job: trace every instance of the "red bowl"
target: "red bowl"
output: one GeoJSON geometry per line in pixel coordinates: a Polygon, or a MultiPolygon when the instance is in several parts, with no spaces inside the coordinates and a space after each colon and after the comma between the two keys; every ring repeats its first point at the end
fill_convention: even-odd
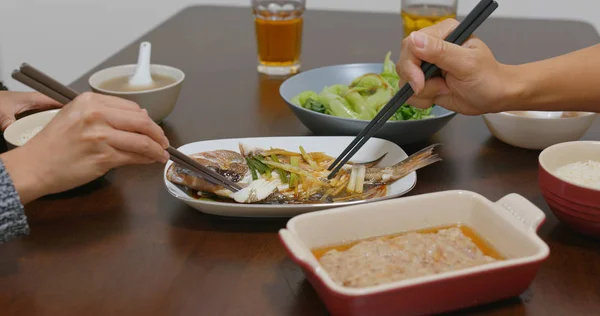
{"type": "Polygon", "coordinates": [[[555,170],[561,166],[580,161],[596,160],[600,162],[600,141],[576,141],[557,144],[549,147],[542,151],[539,157],[539,185],[546,202],[555,216],[562,222],[577,232],[594,237],[600,237],[600,190],[585,186],[561,179],[554,175],[555,170]]]}
{"type": "Polygon", "coordinates": [[[542,193],[545,199],[550,200],[561,207],[562,211],[568,213],[573,216],[585,220],[600,222],[600,209],[589,206],[576,203],[563,198],[547,190],[542,189],[542,193]]]}

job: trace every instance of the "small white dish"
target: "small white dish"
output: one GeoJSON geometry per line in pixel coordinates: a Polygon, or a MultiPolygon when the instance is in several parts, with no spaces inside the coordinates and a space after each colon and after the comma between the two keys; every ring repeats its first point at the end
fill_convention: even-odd
{"type": "Polygon", "coordinates": [[[537,150],[542,150],[555,144],[566,142],[579,140],[590,127],[597,115],[596,113],[588,112],[563,112],[559,118],[552,118],[550,114],[546,113],[546,117],[539,117],[539,115],[532,117],[530,111],[524,111],[520,112],[505,112],[486,114],[483,115],[484,122],[492,135],[501,141],[510,145],[521,148],[537,150]]]}
{"type": "MultiPolygon", "coordinates": [[[[30,134],[31,137],[32,132],[38,129],[42,128],[52,120],[61,109],[50,110],[36,113],[26,116],[16,121],[7,127],[3,134],[9,150],[24,145],[21,143],[23,136],[30,134]]],[[[34,136],[29,138],[30,139],[36,136],[34,136]]]]}
{"type": "MultiPolygon", "coordinates": [[[[169,161],[164,168],[163,177],[166,188],[171,195],[184,202],[195,209],[208,214],[236,217],[289,217],[308,212],[324,209],[376,201],[397,197],[405,194],[414,188],[417,179],[416,172],[411,173],[388,186],[387,195],[384,197],[362,201],[316,204],[290,205],[244,204],[228,203],[196,199],[190,196],[174,184],[167,180],[166,173],[173,161],[169,161]]],[[[338,156],[354,138],[342,136],[330,137],[274,137],[252,138],[222,139],[196,142],[184,145],[177,149],[184,153],[189,154],[220,149],[226,149],[238,152],[240,143],[246,144],[250,146],[267,148],[271,147],[286,149],[292,151],[298,151],[299,146],[303,146],[307,152],[322,152],[334,157],[338,156]]],[[[352,161],[372,161],[387,153],[386,157],[380,162],[380,166],[388,166],[405,159],[408,155],[397,145],[387,140],[372,138],[353,156],[352,161]]]]}

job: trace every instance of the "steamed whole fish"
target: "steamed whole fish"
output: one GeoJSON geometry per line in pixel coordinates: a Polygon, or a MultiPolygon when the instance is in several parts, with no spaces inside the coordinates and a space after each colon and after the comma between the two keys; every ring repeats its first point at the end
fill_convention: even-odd
{"type": "Polygon", "coordinates": [[[221,186],[212,184],[185,168],[173,162],[167,171],[167,179],[174,184],[181,185],[200,194],[208,194],[231,200],[238,203],[289,204],[324,203],[368,199],[385,196],[387,185],[404,177],[414,171],[441,160],[433,151],[437,144],[432,145],[391,166],[383,167],[376,167],[385,155],[373,161],[364,163],[346,163],[333,179],[326,179],[330,172],[326,169],[333,162],[334,158],[319,152],[306,152],[301,146],[299,153],[280,149],[253,148],[240,143],[239,153],[231,150],[215,150],[188,155],[193,159],[238,184],[242,189],[237,192],[233,192],[221,186]]]}

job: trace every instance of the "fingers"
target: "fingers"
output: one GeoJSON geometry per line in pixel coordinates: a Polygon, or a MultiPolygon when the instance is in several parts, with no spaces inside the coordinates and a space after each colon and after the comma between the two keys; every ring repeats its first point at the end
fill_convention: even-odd
{"type": "Polygon", "coordinates": [[[117,97],[105,95],[102,95],[102,102],[108,107],[125,110],[131,111],[138,112],[142,111],[141,107],[136,103],[132,101],[117,97]]]}
{"type": "Polygon", "coordinates": [[[473,59],[468,48],[462,47],[446,41],[442,38],[434,37],[425,32],[417,31],[411,33],[408,48],[416,58],[436,65],[441,69],[451,74],[459,80],[468,76],[473,72],[473,59]]]}
{"type": "Polygon", "coordinates": [[[118,130],[113,129],[107,132],[106,142],[112,147],[123,152],[145,157],[153,161],[166,163],[168,160],[168,153],[161,145],[145,135],[118,130]]]}
{"type": "Polygon", "coordinates": [[[425,84],[425,77],[420,67],[421,61],[417,59],[414,55],[403,57],[398,63],[396,67],[397,72],[400,78],[399,87],[402,87],[407,81],[415,93],[419,93],[423,88],[425,84]]]}
{"type": "Polygon", "coordinates": [[[145,111],[137,112],[133,112],[126,110],[112,108],[114,109],[109,109],[103,112],[103,115],[107,123],[116,129],[124,131],[143,134],[149,137],[154,141],[162,146],[163,149],[169,147],[169,142],[165,135],[163,130],[154,122],[149,117],[145,111]]]}
{"type": "Polygon", "coordinates": [[[444,39],[460,24],[457,20],[453,19],[446,19],[438,23],[429,27],[424,28],[418,31],[428,34],[433,37],[444,39]]]}
{"type": "MultiPolygon", "coordinates": [[[[424,88],[425,82],[425,78],[421,69],[422,59],[412,51],[411,46],[414,46],[414,41],[410,35],[402,41],[402,49],[399,62],[397,63],[396,68],[400,78],[400,86],[408,82],[415,93],[419,93],[424,88]]],[[[419,31],[438,38],[444,38],[460,23],[453,19],[447,19],[430,27],[425,28],[419,31]]]]}
{"type": "Polygon", "coordinates": [[[432,78],[427,81],[424,87],[421,92],[416,97],[427,99],[433,99],[440,95],[446,94],[450,92],[450,91],[444,79],[440,77],[432,78]]]}
{"type": "Polygon", "coordinates": [[[36,109],[43,110],[62,107],[61,103],[38,92],[23,92],[23,95],[22,95],[24,103],[28,104],[28,109],[36,109]]]}
{"type": "Polygon", "coordinates": [[[424,109],[429,107],[434,104],[434,100],[440,96],[450,93],[450,91],[444,79],[439,77],[437,78],[433,78],[427,81],[424,87],[420,93],[414,95],[406,102],[415,107],[424,109]]]}
{"type": "Polygon", "coordinates": [[[445,72],[460,80],[465,78],[471,74],[476,70],[476,60],[473,56],[472,49],[478,47],[479,40],[473,37],[466,41],[462,47],[443,40],[458,26],[459,22],[453,19],[446,19],[438,24],[413,32],[402,41],[402,50],[400,59],[397,64],[397,71],[401,79],[400,85],[408,82],[411,86],[417,95],[425,88],[425,79],[421,68],[422,60],[436,65],[445,72]]]}
{"type": "Polygon", "coordinates": [[[451,93],[444,79],[439,77],[437,78],[433,78],[427,81],[424,87],[420,93],[414,95],[406,102],[415,107],[423,109],[428,108],[433,105],[437,97],[451,93]]]}
{"type": "Polygon", "coordinates": [[[0,114],[0,129],[3,131],[5,131],[10,125],[16,121],[16,119],[14,115],[10,115],[6,116],[4,114],[0,114]]]}
{"type": "Polygon", "coordinates": [[[74,101],[77,103],[87,104],[92,103],[101,103],[107,107],[112,108],[132,111],[137,112],[141,112],[140,106],[136,103],[122,98],[90,92],[84,92],[77,97],[74,101]]]}
{"type": "Polygon", "coordinates": [[[97,144],[107,144],[114,149],[143,156],[154,161],[166,162],[168,157],[167,153],[164,149],[169,146],[169,142],[161,128],[151,120],[146,111],[140,108],[137,104],[120,98],[101,95],[93,93],[83,93],[75,100],[67,113],[77,116],[77,121],[82,122],[86,127],[86,139],[97,144]]]}
{"type": "Polygon", "coordinates": [[[110,168],[113,168],[125,165],[144,164],[148,164],[153,163],[156,161],[145,156],[140,154],[120,151],[114,151],[113,158],[110,168]]]}

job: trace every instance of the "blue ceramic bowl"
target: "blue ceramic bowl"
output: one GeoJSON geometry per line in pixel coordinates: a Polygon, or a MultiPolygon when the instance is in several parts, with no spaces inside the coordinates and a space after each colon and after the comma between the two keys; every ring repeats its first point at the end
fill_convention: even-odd
{"type": "MultiPolygon", "coordinates": [[[[336,84],[350,84],[355,78],[368,73],[382,73],[383,63],[361,63],[330,66],[315,69],[300,73],[285,80],[280,87],[280,94],[300,121],[315,134],[322,135],[353,136],[358,135],[371,121],[337,117],[309,110],[296,105],[291,102],[292,98],[303,91],[310,90],[320,93],[324,87],[336,84]]],[[[386,139],[401,145],[425,141],[440,130],[457,114],[436,105],[432,110],[433,118],[410,121],[388,121],[376,132],[375,137],[386,139]]]]}

